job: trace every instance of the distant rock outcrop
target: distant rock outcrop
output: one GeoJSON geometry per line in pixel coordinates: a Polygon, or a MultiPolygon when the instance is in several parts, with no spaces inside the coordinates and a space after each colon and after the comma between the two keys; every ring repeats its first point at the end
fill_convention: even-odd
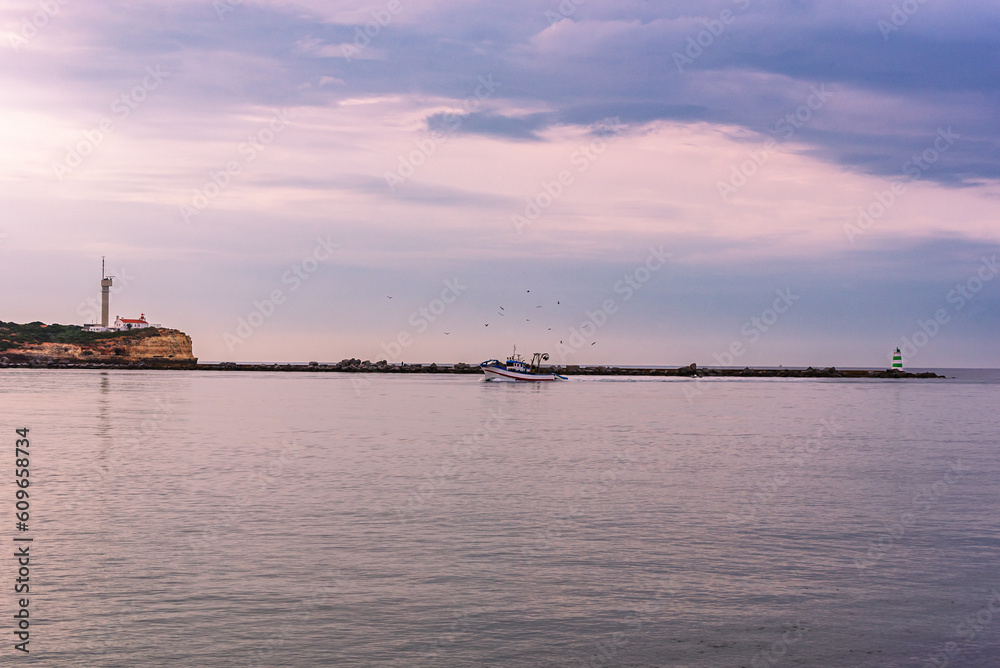
{"type": "Polygon", "coordinates": [[[156,368],[194,368],[197,362],[193,354],[191,337],[179,330],[151,328],[119,333],[83,334],[68,336],[66,326],[46,326],[36,322],[29,325],[17,325],[13,323],[0,323],[0,364],[5,366],[18,365],[42,366],[85,365],[99,365],[156,368]],[[45,336],[47,327],[59,328],[59,336],[45,336]]]}

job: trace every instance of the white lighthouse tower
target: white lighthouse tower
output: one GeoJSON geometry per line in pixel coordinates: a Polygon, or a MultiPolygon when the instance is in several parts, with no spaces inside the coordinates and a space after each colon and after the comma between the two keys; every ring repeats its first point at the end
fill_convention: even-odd
{"type": "Polygon", "coordinates": [[[83,325],[83,329],[87,331],[98,332],[104,332],[109,330],[109,305],[110,289],[113,283],[113,276],[106,275],[105,270],[105,259],[102,255],[101,301],[101,319],[100,323],[92,323],[83,325]]]}
{"type": "Polygon", "coordinates": [[[102,295],[101,326],[107,328],[109,324],[109,293],[113,280],[113,276],[106,275],[105,270],[105,259],[102,255],[102,270],[101,291],[102,295]]]}
{"type": "Polygon", "coordinates": [[[892,369],[903,371],[903,366],[901,352],[898,346],[893,354],[892,369]]]}

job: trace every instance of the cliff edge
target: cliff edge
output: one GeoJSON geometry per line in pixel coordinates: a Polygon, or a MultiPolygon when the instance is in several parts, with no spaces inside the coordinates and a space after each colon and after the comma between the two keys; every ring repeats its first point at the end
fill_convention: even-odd
{"type": "Polygon", "coordinates": [[[134,366],[161,368],[193,368],[198,361],[193,355],[191,336],[174,329],[148,328],[123,332],[85,332],[75,325],[46,325],[37,322],[24,325],[0,322],[0,365],[27,364],[35,366],[52,364],[134,366]]]}

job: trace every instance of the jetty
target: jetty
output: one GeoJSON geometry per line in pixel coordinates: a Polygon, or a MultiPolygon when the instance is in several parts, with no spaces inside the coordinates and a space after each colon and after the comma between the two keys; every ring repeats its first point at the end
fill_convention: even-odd
{"type": "MultiPolygon", "coordinates": [[[[700,367],[693,363],[685,366],[675,367],[652,367],[560,365],[542,366],[542,370],[570,376],[727,377],[839,378],[946,378],[931,372],[912,373],[897,369],[838,369],[834,367],[818,368],[718,368],[700,367]]],[[[479,364],[456,363],[452,364],[418,364],[390,363],[385,360],[375,362],[351,358],[334,363],[322,363],[314,361],[305,364],[275,363],[239,363],[233,362],[199,363],[192,367],[201,370],[311,373],[326,372],[386,374],[482,374],[479,364]]]]}

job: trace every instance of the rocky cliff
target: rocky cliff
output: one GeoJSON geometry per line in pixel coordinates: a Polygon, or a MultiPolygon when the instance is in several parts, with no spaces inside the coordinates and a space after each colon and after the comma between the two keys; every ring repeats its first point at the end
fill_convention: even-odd
{"type": "Polygon", "coordinates": [[[191,337],[179,330],[150,328],[116,335],[95,337],[91,340],[74,342],[15,340],[5,342],[0,350],[0,365],[65,365],[94,364],[155,367],[164,368],[193,368],[198,361],[193,355],[191,337]]]}

